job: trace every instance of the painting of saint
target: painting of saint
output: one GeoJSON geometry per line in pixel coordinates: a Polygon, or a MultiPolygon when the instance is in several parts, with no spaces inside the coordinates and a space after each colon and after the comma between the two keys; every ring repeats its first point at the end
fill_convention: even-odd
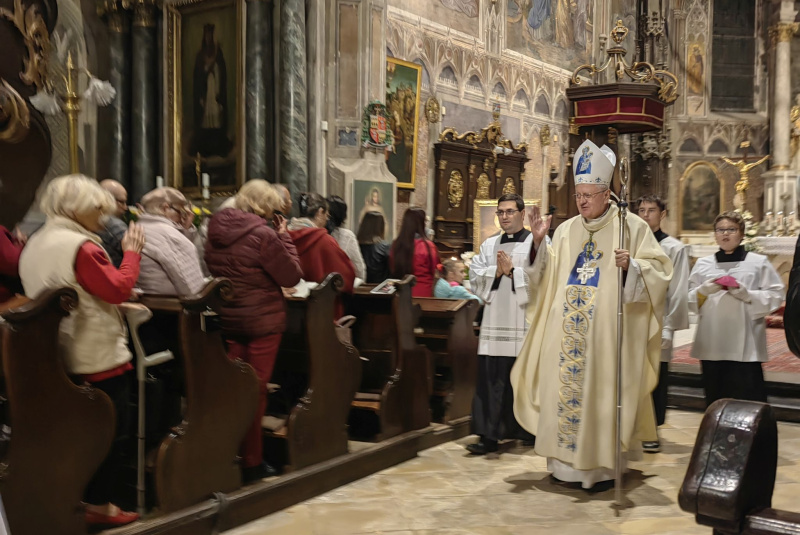
{"type": "Polygon", "coordinates": [[[681,181],[680,195],[681,207],[681,231],[698,232],[712,231],[714,227],[714,220],[721,210],[721,183],[717,176],[716,169],[710,164],[706,162],[696,162],[688,167],[681,181]]]}
{"type": "Polygon", "coordinates": [[[389,57],[387,61],[387,81],[386,104],[389,115],[389,126],[392,130],[394,137],[394,151],[387,154],[387,165],[390,171],[397,179],[398,187],[414,188],[415,183],[417,140],[417,133],[419,118],[419,91],[422,67],[420,65],[399,60],[389,57]]]}
{"type": "Polygon", "coordinates": [[[390,242],[393,238],[394,222],[394,185],[390,182],[385,182],[362,180],[354,180],[352,190],[352,197],[351,206],[358,211],[358,217],[353,222],[353,231],[357,233],[364,215],[369,212],[377,212],[385,218],[385,239],[390,242]]]}
{"type": "Polygon", "coordinates": [[[687,90],[689,94],[702,96],[704,87],[704,63],[703,52],[700,45],[696,43],[691,45],[687,61],[687,90]]]}
{"type": "Polygon", "coordinates": [[[194,94],[193,103],[195,132],[190,154],[200,153],[203,157],[215,156],[226,157],[233,145],[228,135],[227,69],[222,48],[215,38],[215,23],[204,24],[202,40],[195,59],[193,80],[194,94]]]}
{"type": "Polygon", "coordinates": [[[478,0],[440,0],[443,6],[454,11],[462,13],[471,18],[478,16],[479,9],[478,0]]]}
{"type": "Polygon", "coordinates": [[[474,37],[478,37],[480,33],[480,0],[388,0],[388,4],[408,13],[421,17],[425,19],[447,25],[449,29],[474,37]]]}

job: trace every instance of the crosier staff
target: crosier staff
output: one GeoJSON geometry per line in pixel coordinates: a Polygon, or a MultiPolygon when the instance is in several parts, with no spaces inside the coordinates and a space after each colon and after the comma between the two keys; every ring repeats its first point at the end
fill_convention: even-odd
{"type": "MultiPolygon", "coordinates": [[[[618,295],[617,318],[617,355],[615,388],[616,406],[615,483],[615,505],[622,507],[622,488],[623,468],[621,431],[622,423],[622,367],[623,319],[624,267],[618,267],[618,295]]],[[[623,157],[620,162],[620,192],[617,202],[619,210],[620,225],[619,238],[619,249],[625,249],[626,232],[627,200],[627,185],[629,176],[628,159],[623,157]]]]}

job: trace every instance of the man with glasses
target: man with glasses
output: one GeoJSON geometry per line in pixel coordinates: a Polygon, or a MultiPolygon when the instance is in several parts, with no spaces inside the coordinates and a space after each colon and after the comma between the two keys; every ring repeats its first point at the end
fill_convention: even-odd
{"type": "Polygon", "coordinates": [[[128,229],[127,225],[122,221],[122,217],[128,209],[127,200],[128,195],[124,186],[116,180],[106,179],[100,182],[100,186],[111,194],[114,200],[115,208],[113,214],[108,217],[105,223],[105,230],[97,234],[101,237],[103,247],[108,254],[114,266],[118,269],[123,259],[123,253],[121,245],[121,241],[128,229]]]}
{"type": "Polygon", "coordinates": [[[618,273],[623,269],[622,417],[621,438],[628,458],[641,453],[642,441],[657,440],[651,393],[657,382],[661,341],[661,320],[667,288],[672,275],[672,266],[647,224],[634,214],[628,215],[626,241],[619,244],[620,220],[618,207],[610,203],[610,184],[617,159],[611,150],[586,140],[577,151],[573,163],[577,206],[580,214],[557,227],[551,245],[545,241],[551,217],[543,219],[535,206],[529,216],[533,246],[525,266],[531,295],[527,310],[530,328],[511,374],[516,418],[525,429],[536,435],[536,453],[547,458],[548,469],[556,480],[580,485],[587,490],[599,483],[606,488],[614,479],[616,452],[616,408],[618,273]]]}
{"type": "Polygon", "coordinates": [[[470,282],[472,291],[485,302],[479,338],[477,383],[472,412],[472,432],[480,437],[479,442],[466,446],[469,452],[478,456],[497,451],[499,439],[517,439],[532,443],[535,437],[522,429],[515,419],[512,408],[512,392],[509,380],[509,375],[523,342],[528,325],[525,320],[525,308],[528,302],[528,280],[522,268],[526,264],[532,243],[531,232],[523,227],[525,203],[518,194],[506,194],[499,198],[496,214],[503,233],[487,239],[480,247],[480,253],[473,258],[470,268],[470,282]]]}
{"type": "MultiPolygon", "coordinates": [[[[687,249],[681,241],[666,234],[660,226],[667,213],[664,201],[656,195],[645,195],[637,201],[638,208],[637,213],[648,225],[653,232],[656,239],[673,264],[673,276],[667,291],[663,320],[661,350],[661,360],[657,386],[653,392],[653,399],[657,426],[663,425],[665,421],[668,391],[667,387],[668,369],[672,354],[674,331],[689,328],[688,307],[688,288],[689,266],[687,249]]],[[[660,441],[648,441],[643,443],[644,452],[655,453],[660,451],[660,441]]]]}

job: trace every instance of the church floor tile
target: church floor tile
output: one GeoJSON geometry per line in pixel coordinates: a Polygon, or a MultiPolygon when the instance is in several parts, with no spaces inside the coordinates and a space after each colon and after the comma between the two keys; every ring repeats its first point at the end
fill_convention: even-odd
{"type": "MultiPolygon", "coordinates": [[[[417,458],[344,486],[300,504],[229,531],[225,535],[380,535],[529,535],[557,533],[561,535],[647,535],[710,534],[710,529],[696,524],[693,517],[681,511],[677,504],[677,492],[683,480],[702,413],[669,411],[666,425],[661,429],[662,453],[646,454],[641,461],[632,462],[625,483],[625,498],[631,506],[619,511],[613,507],[614,490],[592,494],[560,485],[549,477],[545,460],[516,442],[503,444],[498,454],[482,457],[467,456],[464,446],[476,439],[469,437],[421,452],[417,458]]],[[[796,511],[796,496],[800,495],[800,425],[779,423],[779,466],[773,507],[796,511]]]]}

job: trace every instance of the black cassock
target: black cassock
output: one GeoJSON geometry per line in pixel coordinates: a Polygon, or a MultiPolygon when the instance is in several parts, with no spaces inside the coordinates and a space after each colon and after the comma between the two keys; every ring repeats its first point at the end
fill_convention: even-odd
{"type": "Polygon", "coordinates": [[[788,346],[795,355],[800,357],[800,240],[798,240],[795,251],[794,258],[789,280],[784,317],[784,324],[785,334],[788,346]]]}

